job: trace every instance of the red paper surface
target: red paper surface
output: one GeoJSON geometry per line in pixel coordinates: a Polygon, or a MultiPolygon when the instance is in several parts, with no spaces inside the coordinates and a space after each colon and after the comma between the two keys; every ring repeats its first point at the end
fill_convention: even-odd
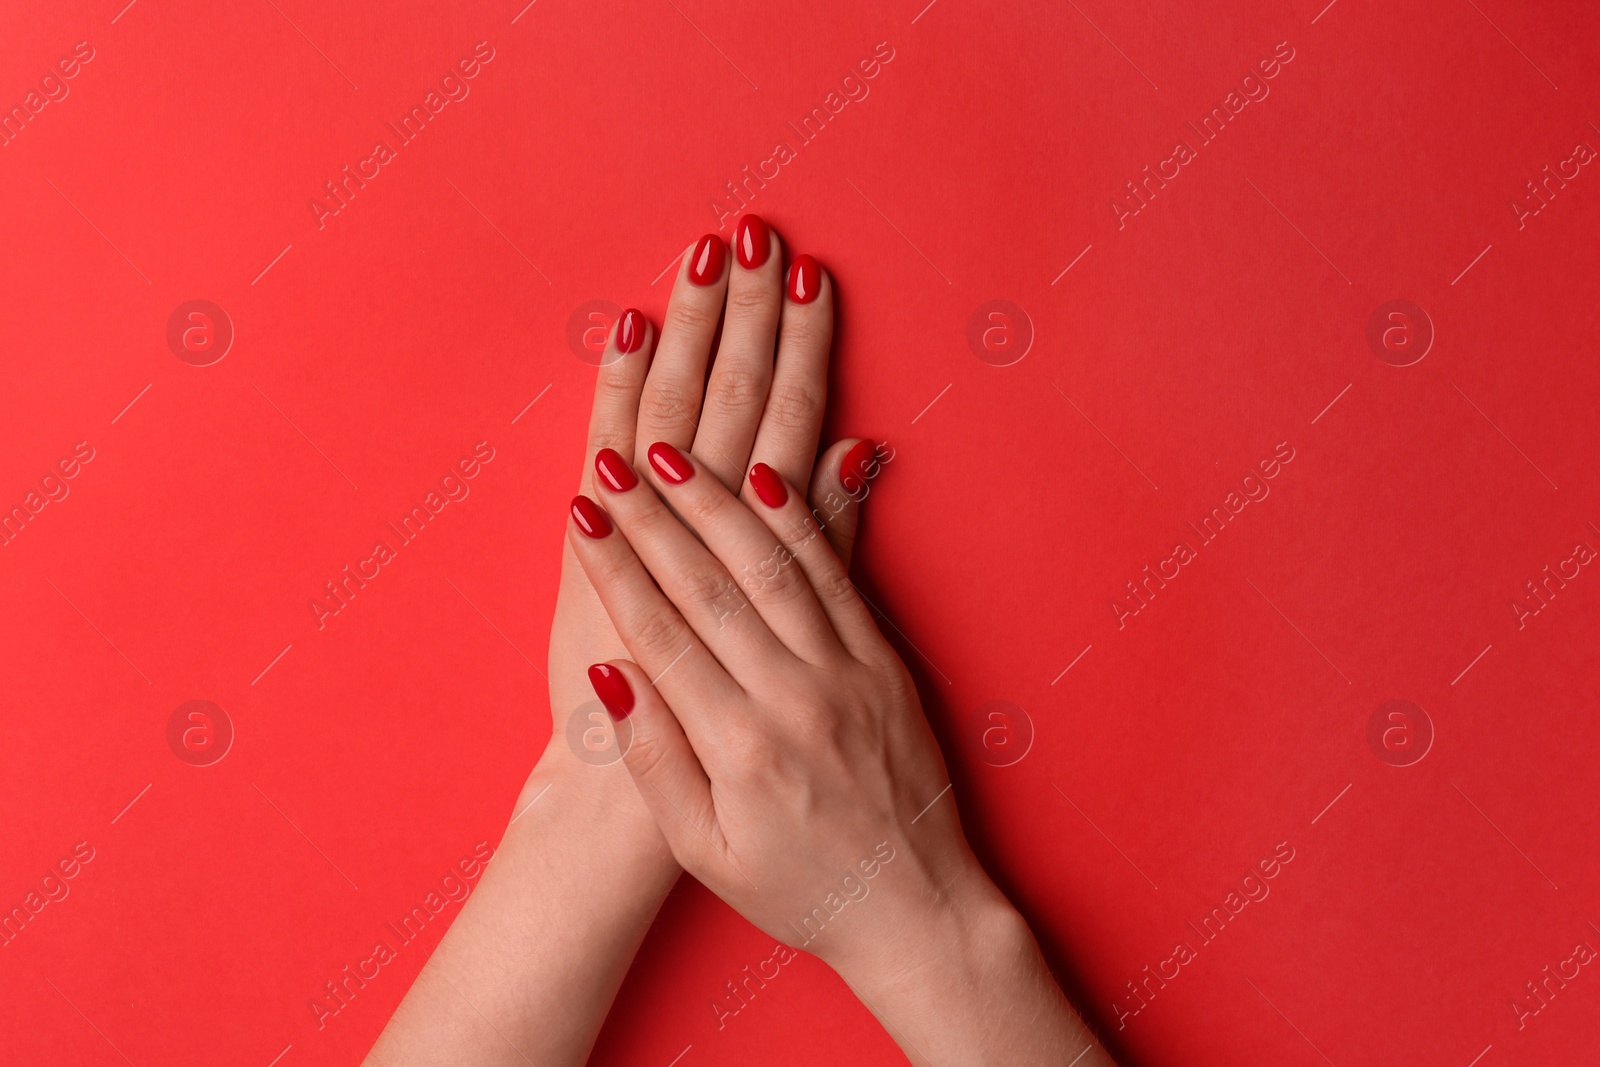
{"type": "MultiPolygon", "coordinates": [[[[674,257],[701,231],[733,226],[732,180],[789,243],[824,260],[842,295],[830,426],[896,449],[870,500],[860,571],[924,688],[975,847],[1030,918],[1073,996],[1129,1064],[1572,1064],[1589,1060],[1600,1036],[1600,970],[1575,959],[1600,947],[1594,701],[1600,597],[1594,362],[1600,185],[1594,15],[1575,4],[1469,0],[1111,4],[603,2],[329,3],[14,3],[0,13],[4,246],[0,264],[0,505],[25,508],[0,549],[5,727],[0,907],[20,906],[57,869],[75,873],[0,951],[5,1064],[356,1064],[459,905],[321,1026],[309,1003],[480,842],[494,843],[548,729],[544,652],[593,375],[583,333],[619,304],[663,312],[674,257]],[[458,500],[335,616],[307,606],[482,441],[494,455],[458,500]],[[209,767],[184,763],[181,706],[199,699],[223,709],[232,747],[209,767]],[[389,125],[444,91],[457,93],[404,145],[389,125]],[[474,77],[440,83],[477,49],[474,77]]],[[[772,944],[688,879],[667,903],[601,1037],[596,1064],[882,1064],[899,1053],[825,967],[803,957],[719,1028],[713,1000],[772,944]]]]}

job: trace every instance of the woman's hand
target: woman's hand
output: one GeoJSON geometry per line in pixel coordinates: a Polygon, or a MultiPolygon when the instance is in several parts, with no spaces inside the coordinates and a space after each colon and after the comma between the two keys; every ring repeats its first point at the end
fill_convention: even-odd
{"type": "Polygon", "coordinates": [[[792,480],[758,461],[733,496],[719,470],[663,441],[647,449],[645,480],[615,451],[597,455],[600,507],[585,495],[575,499],[569,540],[632,656],[591,667],[590,680],[615,720],[630,719],[633,737],[624,759],[681,865],[767,933],[828,961],[891,1029],[909,1056],[924,1063],[1067,1063],[1091,1050],[1102,1056],[1049,977],[1026,926],[979,867],[962,833],[945,766],[907,670],[883,636],[792,480]]]}

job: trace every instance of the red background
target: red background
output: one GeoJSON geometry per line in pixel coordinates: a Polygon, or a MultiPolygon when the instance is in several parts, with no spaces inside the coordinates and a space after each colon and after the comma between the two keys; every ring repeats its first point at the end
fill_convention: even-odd
{"type": "MultiPolygon", "coordinates": [[[[711,200],[783,139],[798,151],[750,204],[833,272],[842,298],[830,432],[870,435],[896,449],[869,503],[861,570],[921,680],[975,845],[1029,916],[1075,997],[1131,1064],[1571,1064],[1600,1041],[1600,976],[1587,967],[1520,1026],[1512,1000],[1585,941],[1600,948],[1594,702],[1600,581],[1585,568],[1521,626],[1511,602],[1583,542],[1599,548],[1594,403],[1600,177],[1587,165],[1521,224],[1511,202],[1581,142],[1597,148],[1596,19],[1573,4],[1469,0],[1111,4],[605,2],[329,3],[117,1],[8,5],[0,16],[0,101],[17,104],[79,40],[95,55],[0,153],[5,253],[0,259],[0,503],[11,509],[81,440],[95,456],[0,554],[5,733],[0,907],[17,906],[80,840],[95,857],[0,955],[5,1063],[355,1064],[445,927],[441,921],[320,1029],[307,1003],[480,841],[495,841],[548,728],[542,664],[593,371],[567,344],[568,319],[592,299],[663,312],[673,255],[718,221],[711,200]],[[459,502],[321,630],[306,603],[482,440],[496,453],[459,502]],[[470,87],[321,229],[308,203],[481,40],[495,50],[470,87]],[[1111,603],[1283,441],[1295,454],[1254,502],[1122,626],[1111,603]],[[1295,58],[1135,216],[1110,205],[1283,41],[1295,58]],[[1281,841],[1296,858],[1136,1016],[1129,987],[1281,841]],[[217,302],[237,331],[225,359],[195,368],[167,348],[167,317],[191,298],[217,302]],[[221,763],[190,767],[167,747],[167,718],[192,698],[225,708],[237,736],[221,763]],[[1392,367],[1365,340],[1373,309],[1400,298],[1425,308],[1437,337],[1420,363],[1392,367]],[[1021,361],[994,367],[966,341],[973,309],[996,298],[1019,305],[1035,336],[1021,361]],[[1393,698],[1421,706],[1436,736],[1420,763],[1393,767],[1367,739],[1374,711],[1393,698]],[[788,130],[882,41],[894,56],[810,145],[788,130]],[[991,699],[1025,708],[987,735],[964,724],[991,699]]],[[[843,985],[813,959],[797,960],[719,1032],[710,1002],[771,943],[687,879],[668,902],[599,1042],[597,1064],[887,1062],[893,1046],[843,985]]]]}

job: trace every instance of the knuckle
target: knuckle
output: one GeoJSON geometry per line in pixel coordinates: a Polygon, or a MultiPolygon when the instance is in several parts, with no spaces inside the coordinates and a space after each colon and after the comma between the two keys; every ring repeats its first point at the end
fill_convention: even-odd
{"type": "Polygon", "coordinates": [[[632,398],[637,391],[640,383],[618,366],[614,365],[602,368],[596,380],[597,401],[604,401],[610,404],[627,401],[632,398]]]}
{"type": "Polygon", "coordinates": [[[748,367],[726,366],[719,368],[714,376],[711,388],[711,394],[719,405],[726,409],[738,412],[746,412],[758,409],[766,399],[769,386],[769,376],[748,367]]]}
{"type": "Polygon", "coordinates": [[[777,532],[782,548],[792,556],[797,556],[823,532],[823,528],[815,515],[807,511],[786,522],[777,532]]]}
{"type": "Polygon", "coordinates": [[[769,314],[779,308],[776,290],[765,286],[731,286],[727,299],[729,310],[752,315],[769,314]]]}
{"type": "Polygon", "coordinates": [[[771,553],[755,565],[746,568],[745,587],[751,597],[767,605],[780,606],[791,602],[802,595],[806,586],[793,561],[792,553],[780,546],[776,546],[771,553]]]}
{"type": "Polygon", "coordinates": [[[683,602],[698,607],[709,607],[715,605],[727,595],[731,584],[726,575],[705,567],[689,567],[682,572],[674,584],[675,590],[683,602]]]}
{"type": "Polygon", "coordinates": [[[598,572],[596,576],[599,580],[598,584],[613,587],[621,586],[626,580],[629,568],[626,561],[611,554],[608,554],[597,563],[598,572]]]}
{"type": "Polygon", "coordinates": [[[856,590],[848,575],[841,566],[824,567],[812,582],[817,595],[822,602],[839,604],[853,602],[857,596],[856,590]]]}
{"type": "Polygon", "coordinates": [[[646,499],[646,503],[635,512],[627,515],[624,532],[640,537],[640,544],[661,538],[663,531],[670,532],[671,525],[677,521],[669,510],[657,500],[646,499]]]}
{"type": "Polygon", "coordinates": [[[820,423],[823,407],[822,399],[807,388],[793,383],[779,384],[774,383],[767,398],[764,417],[785,430],[804,430],[820,423]]]}
{"type": "Polygon", "coordinates": [[[689,493],[674,502],[685,520],[694,530],[700,530],[718,523],[726,516],[729,505],[737,501],[725,490],[718,492],[712,486],[702,485],[699,492],[689,493]]]}
{"type": "Polygon", "coordinates": [[[803,351],[826,351],[831,341],[832,326],[831,318],[810,313],[819,305],[814,303],[791,312],[786,311],[781,328],[785,347],[792,346],[803,351]]]}
{"type": "Polygon", "coordinates": [[[635,728],[624,756],[630,768],[636,777],[643,779],[653,777],[666,758],[668,749],[657,729],[641,730],[635,728]]]}
{"type": "Polygon", "coordinates": [[[631,434],[619,430],[602,428],[594,431],[590,434],[591,463],[593,454],[603,449],[612,449],[631,461],[631,453],[633,446],[633,439],[631,434]]]}
{"type": "Polygon", "coordinates": [[[660,423],[693,422],[691,402],[697,400],[685,389],[674,382],[652,382],[647,388],[641,404],[641,414],[647,420],[660,423]]]}
{"type": "Polygon", "coordinates": [[[597,588],[624,589],[628,588],[633,562],[627,553],[605,551],[591,554],[585,565],[590,577],[591,584],[597,588]]]}
{"type": "Polygon", "coordinates": [[[709,335],[714,331],[721,314],[721,301],[717,300],[714,304],[691,299],[676,300],[669,308],[666,315],[666,326],[675,331],[680,331],[693,335],[709,335]]]}
{"type": "Polygon", "coordinates": [[[677,655],[682,650],[685,640],[681,622],[667,611],[643,611],[630,620],[629,633],[632,644],[638,647],[643,654],[640,658],[665,660],[677,655]]]}

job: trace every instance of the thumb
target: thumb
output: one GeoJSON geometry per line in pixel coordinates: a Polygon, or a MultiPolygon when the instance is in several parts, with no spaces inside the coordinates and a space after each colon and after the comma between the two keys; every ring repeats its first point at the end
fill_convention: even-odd
{"type": "Polygon", "coordinates": [[[590,682],[611,718],[625,765],[680,865],[688,869],[704,848],[708,833],[715,828],[715,812],[708,778],[674,713],[639,667],[627,659],[592,665],[588,670],[590,682]]]}
{"type": "Polygon", "coordinates": [[[849,570],[859,526],[861,504],[870,492],[872,481],[880,474],[883,463],[894,454],[887,445],[881,447],[869,439],[848,438],[835,443],[826,450],[814,469],[809,498],[811,507],[835,552],[849,570]]]}

